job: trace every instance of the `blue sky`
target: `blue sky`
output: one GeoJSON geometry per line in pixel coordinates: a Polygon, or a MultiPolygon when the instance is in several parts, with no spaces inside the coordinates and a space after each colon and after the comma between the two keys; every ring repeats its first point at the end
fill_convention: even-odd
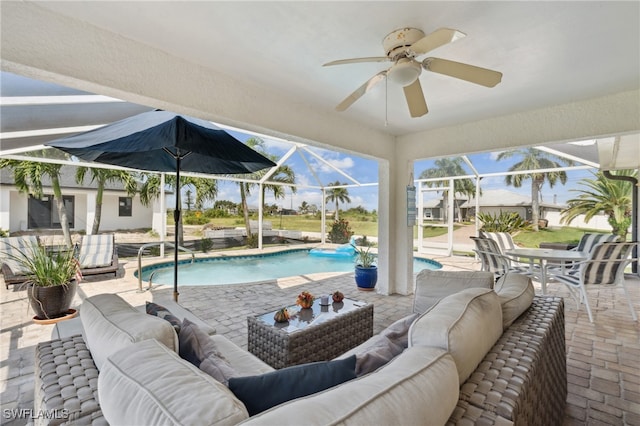
{"type": "MultiPolygon", "coordinates": [[[[378,179],[378,171],[377,162],[352,155],[313,147],[307,147],[313,152],[348,175],[352,176],[361,183],[375,183],[378,179]]],[[[303,201],[321,207],[321,192],[317,189],[300,187],[294,195],[287,188],[285,198],[276,200],[271,194],[267,194],[265,202],[269,204],[276,204],[281,207],[297,209],[303,201]]],[[[566,185],[558,184],[551,189],[546,183],[542,191],[544,202],[552,202],[555,194],[558,203],[562,204],[576,195],[569,190],[577,188],[576,184],[580,179],[591,176],[589,170],[568,171],[569,180],[566,185]]],[[[503,172],[520,160],[518,157],[500,161],[496,160],[497,153],[482,153],[469,155],[471,161],[480,173],[492,173],[503,172]]],[[[347,209],[351,207],[362,206],[368,210],[377,209],[377,186],[348,187],[351,203],[339,205],[341,209],[347,209]]],[[[325,185],[338,180],[343,183],[352,183],[345,177],[309,154],[305,154],[308,163],[314,170],[318,179],[325,185]]],[[[315,177],[299,154],[296,153],[285,162],[295,171],[297,182],[302,185],[319,186],[315,177]]],[[[482,178],[482,190],[505,189],[528,196],[531,194],[529,180],[522,188],[506,187],[504,176],[482,178]]],[[[280,158],[286,154],[291,147],[291,143],[262,136],[268,153],[280,158]]],[[[239,202],[239,190],[235,183],[220,181],[217,199],[239,202]]],[[[417,178],[422,171],[434,166],[434,160],[415,161],[414,174],[417,178]]],[[[235,137],[244,142],[254,135],[229,130],[235,137]]],[[[249,200],[250,205],[257,206],[257,197],[254,193],[249,200]]],[[[333,210],[334,204],[329,204],[326,209],[333,210]]]]}

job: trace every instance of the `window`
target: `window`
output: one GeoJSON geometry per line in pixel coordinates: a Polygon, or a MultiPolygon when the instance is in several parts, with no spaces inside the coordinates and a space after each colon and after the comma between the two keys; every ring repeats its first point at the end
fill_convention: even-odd
{"type": "MultiPolygon", "coordinates": [[[[56,204],[53,195],[45,194],[40,199],[30,196],[28,202],[28,229],[60,229],[61,226],[56,204]]],[[[70,228],[74,229],[74,196],[63,196],[63,200],[70,228]]]]}
{"type": "Polygon", "coordinates": [[[132,198],[130,197],[119,197],[119,216],[122,217],[131,217],[132,215],[132,198]]]}

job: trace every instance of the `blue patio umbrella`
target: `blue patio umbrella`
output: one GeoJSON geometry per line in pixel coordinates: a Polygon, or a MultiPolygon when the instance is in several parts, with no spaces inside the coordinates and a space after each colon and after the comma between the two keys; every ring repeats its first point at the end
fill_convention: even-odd
{"type": "MultiPolygon", "coordinates": [[[[155,110],[136,115],[90,131],[52,141],[45,145],[57,148],[84,160],[156,172],[175,172],[178,183],[181,171],[195,172],[207,174],[231,174],[250,173],[276,165],[275,163],[244,144],[225,131],[207,121],[161,110],[155,110]]],[[[178,235],[177,228],[180,218],[179,194],[176,194],[176,205],[174,216],[176,225],[174,263],[174,300],[178,300],[178,235]]]]}

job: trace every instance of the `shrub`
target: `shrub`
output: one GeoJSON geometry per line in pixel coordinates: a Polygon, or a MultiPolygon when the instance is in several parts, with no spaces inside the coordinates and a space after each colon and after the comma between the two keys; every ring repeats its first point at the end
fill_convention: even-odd
{"type": "Polygon", "coordinates": [[[501,210],[499,215],[484,213],[478,213],[477,217],[483,224],[481,230],[488,232],[507,232],[512,233],[519,230],[530,229],[530,224],[525,221],[517,212],[502,212],[501,210]]]}
{"type": "Polygon", "coordinates": [[[183,217],[183,224],[188,225],[203,225],[209,222],[209,219],[203,215],[199,210],[194,212],[186,212],[183,217]]]}
{"type": "Polygon", "coordinates": [[[253,234],[250,235],[252,236],[247,236],[246,241],[246,246],[249,248],[257,248],[258,246],[259,236],[260,238],[259,234],[255,233],[253,234]]]}
{"type": "Polygon", "coordinates": [[[343,219],[339,219],[341,220],[334,221],[328,234],[328,238],[330,239],[332,243],[341,244],[347,243],[350,239],[353,234],[349,222],[343,219]]]}
{"type": "Polygon", "coordinates": [[[199,243],[199,249],[204,253],[206,253],[213,248],[213,243],[212,239],[208,238],[202,238],[199,243]]]}

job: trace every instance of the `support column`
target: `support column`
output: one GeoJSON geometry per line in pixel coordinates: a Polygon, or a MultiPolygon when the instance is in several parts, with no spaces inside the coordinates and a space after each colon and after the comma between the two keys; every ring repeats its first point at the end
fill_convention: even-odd
{"type": "Polygon", "coordinates": [[[86,235],[91,235],[93,224],[95,219],[96,211],[96,201],[95,196],[91,195],[86,197],[86,208],[85,229],[86,235]]]}
{"type": "Polygon", "coordinates": [[[0,230],[8,231],[11,232],[10,213],[10,209],[11,205],[10,200],[10,190],[6,187],[2,187],[0,190],[0,230]]]}
{"type": "Polygon", "coordinates": [[[406,295],[413,294],[413,227],[407,225],[407,212],[406,189],[407,185],[413,185],[413,161],[409,160],[389,161],[380,159],[379,163],[378,224],[378,242],[379,247],[378,256],[378,267],[379,279],[377,288],[378,293],[385,294],[392,294],[396,293],[406,295]]]}

